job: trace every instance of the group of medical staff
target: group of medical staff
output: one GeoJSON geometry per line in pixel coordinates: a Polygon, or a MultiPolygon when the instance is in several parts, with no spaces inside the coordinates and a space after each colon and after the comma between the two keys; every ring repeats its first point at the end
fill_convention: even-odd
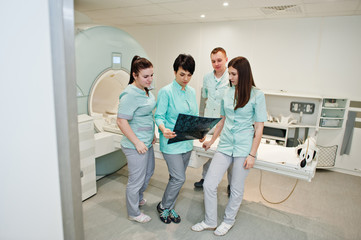
{"type": "MultiPolygon", "coordinates": [[[[166,224],[181,222],[181,216],[175,209],[176,200],[186,179],[186,171],[193,148],[193,140],[184,141],[168,144],[168,140],[177,136],[173,130],[179,113],[199,116],[195,89],[188,85],[195,70],[195,61],[191,55],[181,54],[174,61],[173,68],[175,77],[172,82],[158,91],[157,101],[149,89],[153,79],[153,65],[148,59],[137,56],[133,58],[131,66],[129,85],[120,95],[117,119],[117,123],[124,135],[121,142],[122,149],[127,158],[129,175],[126,191],[126,202],[129,220],[144,223],[151,221],[149,216],[140,211],[140,207],[147,203],[143,195],[154,172],[155,164],[153,145],[156,141],[155,130],[155,124],[158,124],[160,149],[168,166],[169,180],[161,200],[157,206],[160,220],[166,224]],[[155,113],[153,118],[153,111],[156,107],[155,113]]],[[[214,129],[212,137],[209,141],[200,140],[207,151],[220,135],[220,140],[214,157],[204,166],[202,180],[194,185],[198,187],[203,187],[204,193],[205,215],[204,220],[191,227],[192,231],[214,230],[214,234],[220,236],[225,235],[232,227],[243,198],[245,180],[256,159],[257,150],[261,140],[264,124],[267,120],[267,116],[264,93],[255,86],[249,61],[243,57],[237,57],[233,59],[226,65],[228,60],[226,51],[219,47],[212,50],[210,57],[214,71],[204,76],[202,92],[202,96],[207,99],[205,111],[205,116],[222,118],[214,129]],[[222,223],[217,225],[217,188],[228,168],[229,198],[222,223]]]]}

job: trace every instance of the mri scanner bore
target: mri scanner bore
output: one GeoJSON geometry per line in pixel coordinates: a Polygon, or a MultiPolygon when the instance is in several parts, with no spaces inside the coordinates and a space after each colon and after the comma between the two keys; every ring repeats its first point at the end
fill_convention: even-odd
{"type": "Polygon", "coordinates": [[[121,138],[119,129],[116,124],[116,116],[118,108],[119,96],[128,84],[130,67],[131,61],[134,55],[138,55],[144,57],[148,56],[138,42],[125,32],[119,29],[108,26],[77,26],[77,33],[75,37],[76,66],[77,94],[78,114],[87,114],[93,118],[95,129],[95,142],[96,176],[103,176],[114,172],[118,170],[127,163],[124,155],[120,149],[120,145],[113,142],[119,142],[121,138]]]}

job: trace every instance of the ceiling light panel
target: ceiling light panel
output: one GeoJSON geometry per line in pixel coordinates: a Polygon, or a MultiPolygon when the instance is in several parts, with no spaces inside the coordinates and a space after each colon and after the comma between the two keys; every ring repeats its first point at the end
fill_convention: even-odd
{"type": "MultiPolygon", "coordinates": [[[[206,0],[202,0],[204,5],[205,3],[206,5],[211,4],[211,5],[219,8],[220,7],[224,8],[223,3],[226,2],[228,3],[228,7],[231,8],[249,8],[253,7],[252,0],[212,0],[208,1],[206,0]]],[[[214,10],[216,9],[211,9],[214,10]]]]}
{"type": "Polygon", "coordinates": [[[221,5],[224,9],[223,4],[225,2],[229,3],[228,4],[228,7],[237,8],[249,8],[253,7],[252,0],[218,0],[217,3],[217,5],[221,5]]]}
{"type": "Polygon", "coordinates": [[[219,0],[196,0],[198,1],[191,0],[193,1],[185,0],[187,1],[170,2],[158,4],[160,6],[168,9],[171,11],[179,13],[192,12],[198,12],[199,15],[206,11],[211,11],[216,9],[220,9],[224,8],[222,4],[223,2],[219,0]]]}

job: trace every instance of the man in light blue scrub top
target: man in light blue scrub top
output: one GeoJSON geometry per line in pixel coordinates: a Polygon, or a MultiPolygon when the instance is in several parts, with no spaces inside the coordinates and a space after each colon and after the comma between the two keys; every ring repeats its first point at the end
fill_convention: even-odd
{"type": "Polygon", "coordinates": [[[192,231],[215,230],[214,234],[219,236],[227,234],[234,224],[235,220],[237,214],[243,198],[245,180],[250,170],[253,166],[255,162],[256,155],[262,136],[264,124],[267,120],[267,116],[265,100],[263,92],[255,87],[250,65],[247,59],[243,57],[238,57],[231,60],[228,65],[229,77],[232,86],[226,90],[221,106],[221,113],[222,119],[217,125],[211,140],[202,144],[207,151],[222,131],[222,133],[217,150],[213,158],[204,182],[205,217],[203,221],[192,226],[192,231]],[[217,228],[217,221],[218,217],[217,208],[217,188],[225,172],[231,164],[233,164],[232,173],[230,198],[226,207],[223,221],[217,228]]]}
{"type": "Polygon", "coordinates": [[[154,110],[156,103],[154,95],[148,90],[153,80],[153,65],[149,60],[135,56],[132,61],[129,84],[120,95],[119,100],[117,124],[124,135],[120,143],[123,151],[127,159],[128,165],[128,182],[126,190],[126,203],[129,220],[135,221],[141,223],[149,222],[152,218],[140,211],[139,207],[145,204],[146,200],[143,197],[143,193],[146,189],[150,179],[154,172],[154,166],[155,166],[153,145],[156,140],[154,133],[155,124],[152,111],[154,110]]]}
{"type": "MultiPolygon", "coordinates": [[[[220,111],[221,101],[224,95],[224,93],[229,84],[229,77],[227,67],[226,65],[228,60],[226,52],[223,48],[217,47],[212,50],[210,55],[212,66],[214,70],[204,76],[203,81],[202,93],[202,97],[207,99],[206,104],[204,115],[206,117],[220,118],[220,111]]],[[[203,165],[202,178],[200,181],[194,183],[195,188],[202,188],[204,180],[211,162],[211,158],[203,165]]],[[[228,172],[228,182],[230,182],[231,178],[231,166],[228,172]]],[[[230,185],[227,189],[229,194],[230,185]]],[[[212,128],[211,134],[213,129],[212,128]]]]}
{"type": "Polygon", "coordinates": [[[202,93],[202,97],[207,99],[206,104],[204,116],[207,117],[220,117],[220,111],[221,101],[224,95],[224,93],[229,84],[229,77],[226,64],[227,64],[228,58],[225,50],[221,47],[217,47],[212,50],[210,56],[212,66],[214,70],[204,76],[203,81],[202,93]]]}
{"type": "Polygon", "coordinates": [[[168,140],[176,136],[173,131],[177,118],[180,113],[198,116],[198,107],[196,99],[196,92],[192,87],[188,86],[195,69],[195,61],[191,55],[180,54],[175,60],[173,67],[175,75],[175,80],[168,85],[159,90],[157,101],[157,108],[155,114],[155,120],[159,130],[160,149],[167,164],[170,177],[161,202],[158,204],[157,209],[161,221],[168,224],[169,222],[179,223],[181,218],[174,208],[179,192],[185,181],[186,177],[185,172],[188,165],[193,147],[193,140],[191,140],[168,144],[168,140]]]}

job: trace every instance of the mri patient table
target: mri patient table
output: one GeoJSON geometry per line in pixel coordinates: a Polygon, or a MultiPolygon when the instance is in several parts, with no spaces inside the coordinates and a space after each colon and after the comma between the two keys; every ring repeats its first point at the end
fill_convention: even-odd
{"type": "MultiPolygon", "coordinates": [[[[271,144],[261,143],[259,147],[254,167],[256,169],[262,170],[306,181],[311,182],[316,172],[317,161],[317,157],[303,168],[300,167],[300,161],[296,153],[296,147],[287,147],[271,144]]],[[[188,167],[199,168],[211,158],[212,158],[216,150],[219,141],[219,137],[211,148],[206,151],[202,148],[202,144],[198,140],[194,140],[194,146],[188,167]]],[[[120,141],[123,135],[119,134],[120,133],[113,130],[104,128],[105,130],[118,134],[113,134],[114,146],[116,148],[120,148],[120,141]]],[[[159,143],[157,142],[154,146],[155,158],[163,159],[163,156],[159,148],[159,143]]],[[[207,139],[210,139],[211,135],[207,135],[207,139]]],[[[156,129],[156,135],[158,135],[158,131],[156,129]]]]}
{"type": "MultiPolygon", "coordinates": [[[[254,168],[257,169],[271,172],[295,178],[302,180],[311,181],[315,174],[317,163],[317,159],[308,164],[303,168],[299,166],[300,161],[297,155],[294,147],[287,147],[276,145],[261,143],[258,150],[257,159],[255,162],[254,168]]],[[[208,161],[209,158],[212,158],[216,150],[218,144],[219,138],[218,138],[211,148],[206,151],[202,148],[202,144],[198,140],[194,140],[194,146],[189,164],[188,166],[191,167],[198,168],[208,161]]],[[[157,142],[154,146],[154,149],[156,158],[164,159],[159,149],[159,145],[157,142]]]]}

